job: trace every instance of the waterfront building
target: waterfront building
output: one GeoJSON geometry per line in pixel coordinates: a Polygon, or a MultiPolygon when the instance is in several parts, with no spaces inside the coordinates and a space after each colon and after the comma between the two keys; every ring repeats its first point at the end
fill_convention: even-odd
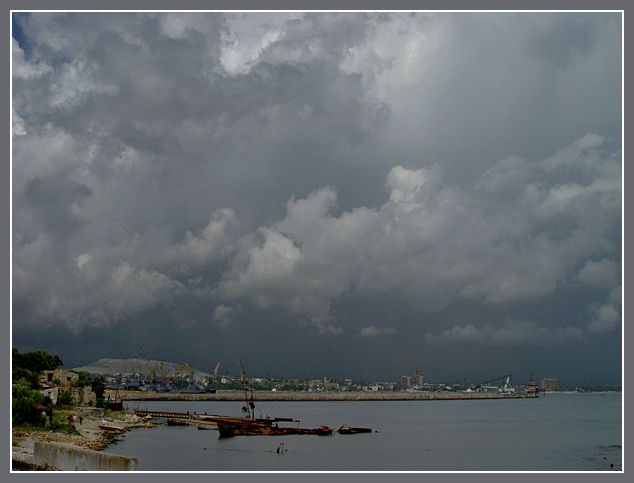
{"type": "Polygon", "coordinates": [[[556,391],[558,387],[558,379],[554,378],[543,378],[541,382],[541,387],[542,391],[556,391]]]}
{"type": "Polygon", "coordinates": [[[308,382],[309,390],[324,390],[324,381],[320,380],[309,380],[308,382]]]}
{"type": "Polygon", "coordinates": [[[38,382],[42,388],[40,391],[43,395],[48,396],[55,405],[57,403],[60,393],[66,392],[70,394],[74,404],[96,404],[96,396],[90,386],[77,386],[79,376],[71,370],[58,369],[42,371],[38,375],[38,382]]]}
{"type": "Polygon", "coordinates": [[[401,385],[402,387],[407,388],[411,387],[411,377],[409,376],[402,376],[401,379],[401,385]]]}
{"type": "Polygon", "coordinates": [[[377,382],[378,390],[381,391],[393,391],[397,383],[393,382],[377,382]]]}

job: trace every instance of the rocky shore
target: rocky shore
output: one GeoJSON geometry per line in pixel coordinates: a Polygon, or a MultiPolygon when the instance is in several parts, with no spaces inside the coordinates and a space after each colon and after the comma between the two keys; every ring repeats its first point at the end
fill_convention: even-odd
{"type": "MultiPolygon", "coordinates": [[[[127,429],[135,427],[154,427],[150,423],[137,416],[123,412],[118,412],[105,416],[94,414],[88,414],[81,412],[82,418],[81,424],[78,422],[72,423],[78,434],[40,429],[18,428],[12,428],[12,450],[13,470],[22,471],[43,470],[33,465],[33,454],[35,441],[59,443],[75,447],[97,451],[105,448],[117,437],[116,433],[99,429],[102,419],[110,424],[127,429]]],[[[80,414],[79,410],[68,414],[80,414]]]]}

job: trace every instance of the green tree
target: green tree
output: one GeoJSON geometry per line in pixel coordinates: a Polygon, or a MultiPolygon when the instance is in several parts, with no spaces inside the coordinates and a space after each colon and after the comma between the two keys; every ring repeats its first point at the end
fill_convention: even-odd
{"type": "Polygon", "coordinates": [[[72,394],[68,391],[60,391],[58,395],[57,404],[57,406],[63,407],[64,406],[69,406],[73,404],[73,398],[72,394]]]}
{"type": "Polygon", "coordinates": [[[92,382],[90,374],[86,372],[78,372],[78,378],[77,385],[78,387],[82,387],[91,385],[92,382]]]}
{"type": "Polygon", "coordinates": [[[32,388],[35,389],[39,388],[38,374],[22,367],[16,367],[15,364],[12,368],[12,382],[16,382],[22,380],[27,381],[32,388]]]}
{"type": "Polygon", "coordinates": [[[38,380],[38,374],[42,371],[55,369],[64,365],[60,357],[52,354],[45,350],[22,353],[19,348],[12,348],[12,424],[40,423],[40,412],[33,407],[38,404],[49,406],[51,405],[50,399],[39,392],[40,386],[38,380]]]}
{"type": "Polygon", "coordinates": [[[96,377],[91,380],[91,387],[96,396],[97,401],[103,400],[105,391],[105,383],[103,377],[96,377]]]}
{"type": "Polygon", "coordinates": [[[53,370],[63,366],[63,362],[59,356],[50,354],[47,350],[31,351],[32,352],[21,353],[19,348],[12,348],[13,368],[21,368],[38,373],[45,370],[53,370]]]}
{"type": "Polygon", "coordinates": [[[37,404],[42,404],[46,398],[40,392],[32,388],[29,382],[25,379],[21,379],[12,384],[12,424],[36,423],[39,419],[39,412],[33,407],[37,404]]]}
{"type": "Polygon", "coordinates": [[[22,353],[19,348],[12,348],[12,382],[16,382],[20,380],[26,380],[33,389],[41,388],[38,381],[38,375],[41,371],[48,370],[53,370],[64,365],[60,357],[52,354],[45,350],[22,353]]]}

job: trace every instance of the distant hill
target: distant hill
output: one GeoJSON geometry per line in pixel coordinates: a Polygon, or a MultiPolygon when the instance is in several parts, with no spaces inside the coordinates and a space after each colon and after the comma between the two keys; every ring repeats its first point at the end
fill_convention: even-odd
{"type": "Polygon", "coordinates": [[[146,376],[155,375],[159,377],[171,377],[177,375],[184,375],[193,373],[193,377],[200,378],[211,377],[211,374],[201,371],[185,363],[177,363],[139,358],[127,358],[123,359],[111,358],[102,358],[97,361],[85,366],[70,369],[77,372],[86,372],[92,374],[138,374],[146,376]]]}

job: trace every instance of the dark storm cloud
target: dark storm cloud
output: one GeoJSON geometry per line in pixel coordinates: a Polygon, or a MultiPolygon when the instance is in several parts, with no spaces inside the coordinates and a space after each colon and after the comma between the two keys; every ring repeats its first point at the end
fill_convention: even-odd
{"type": "Polygon", "coordinates": [[[53,232],[62,237],[69,237],[80,228],[83,220],[74,212],[74,208],[81,206],[83,200],[91,196],[93,191],[88,187],[70,180],[67,173],[56,173],[44,179],[37,177],[28,181],[25,186],[24,199],[25,205],[30,207],[48,232],[53,232]]]}
{"type": "MultiPolygon", "coordinates": [[[[260,307],[267,308],[274,303],[281,303],[294,313],[307,314],[320,326],[329,319],[331,301],[348,293],[367,296],[389,292],[426,311],[440,311],[458,298],[475,299],[492,306],[538,301],[579,277],[579,263],[585,263],[584,280],[591,280],[587,263],[600,248],[614,249],[608,237],[618,219],[620,208],[620,162],[598,149],[603,141],[595,136],[588,136],[548,160],[528,164],[519,159],[505,160],[483,174],[472,193],[443,183],[439,166],[417,170],[394,167],[388,177],[389,200],[378,210],[358,209],[335,216],[336,193],[329,187],[314,193],[306,199],[288,201],[286,218],[274,226],[261,228],[259,237],[242,249],[233,268],[218,287],[222,297],[252,296],[260,307]],[[569,174],[567,181],[548,182],[548,174],[561,170],[569,174]],[[576,171],[590,175],[591,182],[579,183],[576,171]],[[498,191],[512,193],[512,202],[498,191]],[[594,207],[598,202],[603,207],[597,211],[594,207]]],[[[600,266],[618,263],[618,259],[596,261],[600,266]]]]}
{"type": "MultiPolygon", "coordinates": [[[[24,334],[41,329],[93,337],[101,330],[123,330],[129,336],[156,332],[174,337],[193,329],[211,339],[232,333],[253,334],[262,329],[273,345],[289,342],[274,327],[285,326],[290,339],[310,341],[316,332],[332,342],[345,339],[359,351],[384,340],[381,361],[413,365],[416,348],[399,353],[399,343],[415,340],[432,353],[453,345],[492,348],[528,347],[545,351],[603,343],[616,352],[621,328],[621,24],[616,14],[396,14],[291,13],[35,13],[19,16],[20,42],[13,40],[13,255],[14,333],[24,334]]],[[[201,354],[209,351],[202,338],[188,350],[201,354]]],[[[222,352],[239,360],[238,349],[222,352]]]]}

